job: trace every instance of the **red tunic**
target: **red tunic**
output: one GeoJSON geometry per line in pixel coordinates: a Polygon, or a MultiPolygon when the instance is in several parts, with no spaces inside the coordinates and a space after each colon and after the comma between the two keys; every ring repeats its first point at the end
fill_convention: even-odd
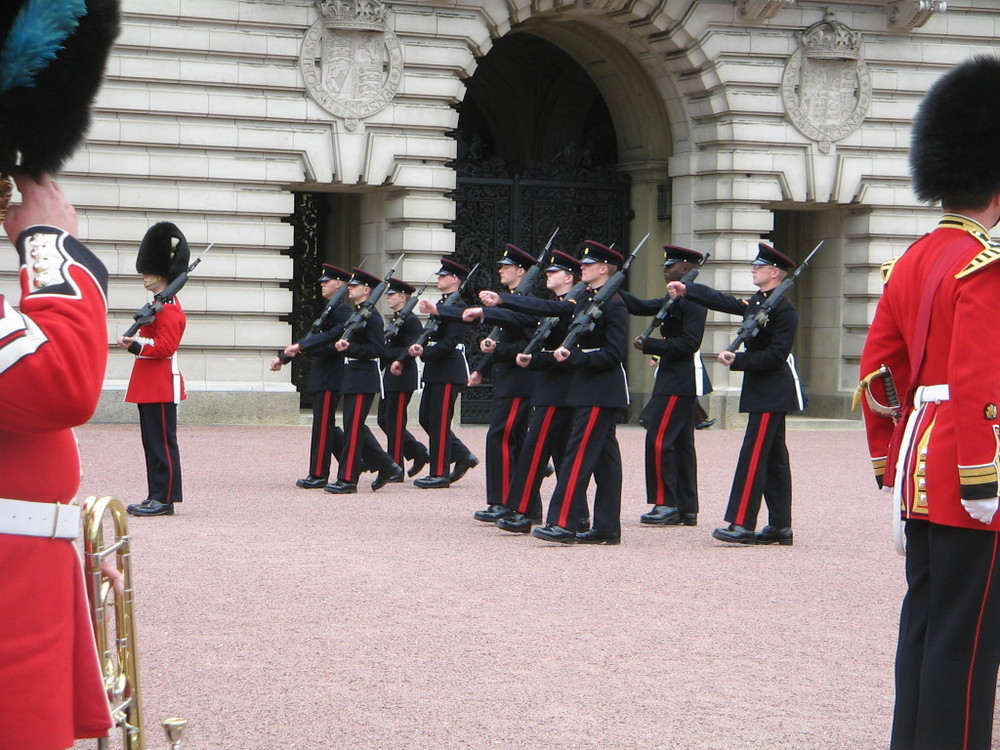
{"type": "MultiPolygon", "coordinates": [[[[1000,464],[1000,418],[1000,348],[996,341],[996,304],[1000,291],[1000,247],[993,247],[984,228],[967,218],[946,214],[936,229],[913,244],[893,265],[863,349],[860,369],[863,377],[885,363],[891,371],[902,402],[919,386],[948,385],[949,400],[927,406],[903,451],[913,457],[894,484],[904,483],[904,517],[923,518],[944,525],[1000,531],[1000,513],[988,527],[970,517],[959,501],[997,496],[1000,464]],[[923,361],[916,374],[912,374],[908,356],[916,338],[918,308],[928,292],[927,279],[941,257],[947,258],[942,280],[934,293],[923,361]]],[[[893,431],[893,421],[872,412],[865,403],[865,421],[870,452],[877,477],[881,480],[893,431]]],[[[881,385],[876,385],[874,395],[885,403],[881,385]]]]}
{"type": "Polygon", "coordinates": [[[186,398],[183,377],[177,364],[177,351],[186,326],[186,317],[176,296],[157,313],[155,321],[140,328],[136,340],[142,347],[135,361],[125,398],[128,403],[178,403],[186,398]]]}
{"type": "MultiPolygon", "coordinates": [[[[41,502],[70,502],[79,488],[80,462],[72,427],[86,422],[95,410],[102,387],[107,355],[106,303],[106,271],[98,259],[70,235],[49,227],[34,227],[23,234],[18,244],[22,252],[20,313],[0,295],[0,497],[41,502]]],[[[0,569],[4,570],[0,595],[0,746],[25,750],[55,750],[69,747],[78,738],[105,736],[112,723],[100,674],[79,557],[73,540],[0,534],[0,569]]]]}

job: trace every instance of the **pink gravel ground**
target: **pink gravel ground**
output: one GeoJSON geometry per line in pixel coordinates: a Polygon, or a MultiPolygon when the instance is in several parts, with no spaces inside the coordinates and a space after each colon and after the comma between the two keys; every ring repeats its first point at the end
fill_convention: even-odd
{"type": "MultiPolygon", "coordinates": [[[[698,528],[648,528],[638,524],[645,505],[640,428],[618,430],[625,466],[622,545],[562,547],[507,533],[471,518],[484,503],[483,465],[449,490],[420,490],[408,483],[341,497],[294,487],[307,461],[308,427],[180,426],[186,500],[174,517],[132,519],[141,674],[149,750],[168,747],[158,723],[169,714],[190,718],[186,750],[342,749],[577,748],[861,750],[886,747],[892,704],[892,660],[899,603],[903,594],[902,561],[891,548],[889,501],[875,489],[860,431],[789,431],[795,491],[795,546],[732,547],[709,537],[721,520],[742,433],[714,430],[697,433],[702,511],[698,528]]],[[[88,425],[79,430],[85,472],[80,494],[114,494],[127,503],[144,499],[144,468],[137,425],[88,425]]],[[[482,458],[484,427],[459,428],[458,433],[482,458]]]]}

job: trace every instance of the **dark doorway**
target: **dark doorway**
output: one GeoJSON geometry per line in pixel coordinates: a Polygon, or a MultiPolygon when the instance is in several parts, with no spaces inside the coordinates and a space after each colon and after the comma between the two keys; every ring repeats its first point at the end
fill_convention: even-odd
{"type": "MultiPolygon", "coordinates": [[[[617,169],[617,141],[612,118],[604,99],[584,69],[556,46],[530,34],[518,33],[499,39],[468,82],[456,134],[458,144],[456,202],[456,256],[466,264],[482,263],[479,288],[494,288],[496,260],[508,241],[537,256],[556,227],[560,230],[553,247],[575,254],[586,238],[627,249],[630,211],[628,176],[617,169]]],[[[488,384],[463,392],[462,421],[487,422],[492,392],[488,384]]],[[[477,329],[469,343],[469,352],[478,352],[477,340],[485,333],[477,329]]]]}

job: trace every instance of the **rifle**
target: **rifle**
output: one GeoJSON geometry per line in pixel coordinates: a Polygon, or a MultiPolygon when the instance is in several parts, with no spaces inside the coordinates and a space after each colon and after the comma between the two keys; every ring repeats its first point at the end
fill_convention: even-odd
{"type": "Polygon", "coordinates": [[[180,290],[185,284],[191,271],[195,269],[207,252],[213,247],[215,243],[211,243],[186,270],[181,273],[162,290],[154,295],[153,300],[145,305],[133,315],[134,323],[124,332],[123,337],[133,337],[140,328],[155,321],[157,315],[163,308],[180,290]]]}
{"type": "MultiPolygon", "coordinates": [[[[659,311],[655,314],[646,328],[638,337],[637,341],[643,340],[649,337],[653,330],[659,327],[666,319],[677,298],[671,298],[668,296],[664,301],[659,311]]],[[[699,274],[700,267],[705,264],[710,256],[707,252],[697,266],[689,271],[681,277],[680,282],[686,285],[693,282],[699,274]]]]}
{"type": "MultiPolygon", "coordinates": [[[[536,259],[535,263],[526,273],[513,293],[523,295],[530,293],[533,289],[537,279],[541,272],[541,265],[546,259],[556,236],[561,229],[557,227],[549,239],[541,253],[536,259]]],[[[486,338],[497,341],[501,333],[501,326],[495,326],[489,333],[486,338]]]]}
{"type": "Polygon", "coordinates": [[[423,294],[427,287],[429,282],[425,282],[421,288],[410,298],[406,304],[386,327],[384,331],[386,344],[390,342],[392,338],[399,334],[403,324],[415,308],[419,301],[419,297],[423,294]]]}
{"type": "Polygon", "coordinates": [[[312,324],[310,328],[310,333],[313,334],[323,332],[326,327],[326,322],[333,309],[339,305],[347,295],[348,290],[348,286],[345,282],[329,301],[320,315],[312,324]]]}
{"type": "Polygon", "coordinates": [[[356,331],[364,327],[371,316],[374,308],[385,291],[396,269],[405,256],[403,252],[380,283],[373,289],[368,298],[358,309],[353,312],[345,324],[341,339],[349,340],[356,331]]]}
{"type": "MultiPolygon", "coordinates": [[[[557,324],[561,319],[558,315],[545,318],[540,322],[533,335],[524,349],[522,353],[530,355],[537,351],[548,338],[557,324]]],[[[587,284],[583,282],[579,282],[564,296],[564,301],[577,301],[585,292],[587,288],[587,284]]]]}
{"type": "MultiPolygon", "coordinates": [[[[430,316],[421,333],[416,340],[406,347],[398,361],[402,363],[409,355],[409,348],[415,345],[424,346],[429,339],[431,335],[437,332],[441,324],[441,319],[437,316],[430,316]]],[[[450,294],[441,304],[444,305],[454,305],[461,297],[464,290],[479,268],[480,263],[477,263],[473,268],[465,279],[461,283],[457,290],[450,294]]]]}
{"type": "Polygon", "coordinates": [[[630,254],[622,266],[597,292],[586,308],[577,314],[570,325],[567,335],[560,347],[568,349],[573,347],[580,336],[595,329],[597,321],[603,314],[603,307],[614,295],[624,282],[625,274],[648,239],[651,234],[647,233],[630,254]]]}
{"type": "Polygon", "coordinates": [[[767,324],[770,315],[794,284],[796,279],[807,266],[811,259],[825,242],[825,240],[819,242],[807,257],[798,267],[791,276],[782,281],[772,292],[754,315],[745,318],[735,338],[726,351],[735,352],[739,346],[757,334],[767,324]]]}

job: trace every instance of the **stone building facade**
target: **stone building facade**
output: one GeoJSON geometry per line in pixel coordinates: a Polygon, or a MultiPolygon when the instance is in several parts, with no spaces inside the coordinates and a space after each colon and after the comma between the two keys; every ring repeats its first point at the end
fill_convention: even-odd
{"type": "MultiPolygon", "coordinates": [[[[908,180],[907,157],[911,118],[927,86],[947,69],[977,52],[999,52],[1000,6],[987,0],[758,0],[159,0],[124,0],[123,30],[112,58],[87,142],[67,167],[61,180],[82,214],[81,233],[112,270],[110,342],[145,299],[133,269],[136,245],[151,222],[166,219],[182,226],[194,250],[216,243],[180,296],[190,318],[181,359],[191,396],[186,418],[219,421],[284,421],[299,405],[288,371],[269,372],[270,355],[293,337],[291,318],[314,290],[295,237],[310,200],[320,202],[321,244],[310,259],[385,269],[405,252],[399,277],[426,280],[440,257],[476,243],[478,212],[460,178],[496,162],[521,192],[543,162],[569,161],[574,144],[613,172],[624,180],[622,225],[614,239],[632,244],[649,231],[651,240],[633,267],[628,286],[639,295],[661,293],[659,244],[672,243],[713,253],[701,279],[725,291],[750,291],[747,263],[762,238],[799,259],[821,240],[826,242],[794,289],[803,324],[795,352],[813,416],[846,416],[863,338],[880,289],[877,267],[933,225],[937,209],[917,204],[908,180]],[[487,141],[462,138],[475,130],[487,141]]],[[[112,352],[101,415],[109,420],[126,414],[120,403],[132,357],[112,352]]],[[[713,364],[712,415],[733,415],[740,376],[713,364]]],[[[712,314],[704,348],[707,361],[728,344],[739,321],[712,314]]],[[[634,351],[627,362],[634,400],[641,401],[652,386],[652,368],[634,351]]],[[[520,240],[533,251],[545,218],[520,240]]],[[[9,258],[2,283],[13,281],[9,258]]]]}

